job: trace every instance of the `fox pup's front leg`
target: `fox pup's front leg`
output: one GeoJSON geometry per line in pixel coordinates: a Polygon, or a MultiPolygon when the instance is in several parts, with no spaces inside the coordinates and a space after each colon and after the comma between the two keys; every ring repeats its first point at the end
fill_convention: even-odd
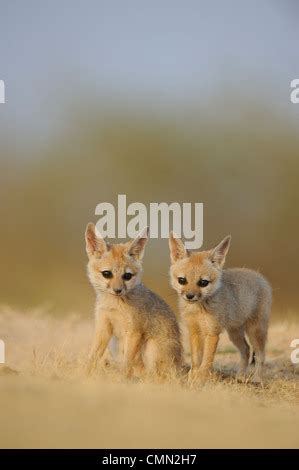
{"type": "Polygon", "coordinates": [[[93,371],[96,365],[98,359],[102,357],[105,351],[112,336],[113,331],[112,326],[109,320],[103,315],[101,315],[100,320],[97,320],[96,323],[94,337],[91,349],[89,355],[88,359],[87,372],[89,374],[93,371]]]}
{"type": "Polygon", "coordinates": [[[130,332],[129,334],[128,332],[125,342],[125,347],[124,368],[124,372],[125,374],[128,378],[132,376],[133,370],[134,361],[137,355],[140,351],[141,344],[142,340],[142,334],[139,332],[130,332]]]}
{"type": "Polygon", "coordinates": [[[204,338],[197,319],[191,318],[187,318],[187,326],[189,338],[190,345],[191,359],[191,365],[193,371],[198,370],[202,362],[204,345],[204,338]]]}
{"type": "Polygon", "coordinates": [[[204,343],[204,347],[202,363],[201,362],[200,371],[201,375],[207,376],[211,370],[212,368],[217,347],[219,340],[219,335],[217,334],[213,335],[207,334],[205,337],[204,343]]]}
{"type": "Polygon", "coordinates": [[[217,347],[219,340],[219,335],[197,335],[193,333],[190,334],[191,356],[191,362],[192,366],[191,371],[191,379],[203,378],[207,378],[212,368],[217,347]]]}
{"type": "Polygon", "coordinates": [[[212,318],[199,318],[198,315],[192,315],[186,317],[189,336],[191,353],[191,378],[207,377],[212,368],[219,339],[219,327],[212,318]]]}

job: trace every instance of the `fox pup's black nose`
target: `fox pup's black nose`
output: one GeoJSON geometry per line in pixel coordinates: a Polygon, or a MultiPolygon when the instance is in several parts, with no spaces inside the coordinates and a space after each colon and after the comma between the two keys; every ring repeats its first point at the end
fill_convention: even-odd
{"type": "Polygon", "coordinates": [[[113,292],[114,290],[115,294],[120,295],[122,291],[122,289],[115,289],[114,287],[113,292]]]}
{"type": "Polygon", "coordinates": [[[188,300],[192,300],[194,298],[194,294],[190,293],[186,294],[186,296],[188,300]]]}

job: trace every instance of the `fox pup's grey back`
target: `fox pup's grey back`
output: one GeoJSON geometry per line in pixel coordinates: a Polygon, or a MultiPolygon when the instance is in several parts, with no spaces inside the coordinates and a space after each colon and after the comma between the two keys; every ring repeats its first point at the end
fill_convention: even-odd
{"type": "Polygon", "coordinates": [[[265,357],[265,348],[271,304],[271,288],[267,280],[259,273],[245,268],[223,269],[231,238],[227,237],[213,250],[189,253],[180,239],[176,238],[171,233],[170,238],[171,262],[171,284],[179,294],[180,310],[185,321],[189,332],[193,369],[205,375],[212,365],[220,333],[225,327],[230,338],[239,350],[241,357],[241,363],[239,373],[243,375],[246,371],[249,363],[250,351],[245,335],[247,335],[254,351],[253,358],[256,364],[253,380],[260,383],[262,376],[262,368],[265,357]]]}
{"type": "Polygon", "coordinates": [[[145,368],[148,373],[154,373],[163,374],[173,367],[179,367],[181,359],[181,348],[179,327],[175,316],[168,305],[157,295],[147,288],[141,282],[143,253],[148,237],[148,229],[144,230],[135,240],[121,244],[108,244],[104,239],[96,235],[94,224],[88,224],[85,235],[87,253],[89,258],[88,269],[89,278],[96,292],[96,306],[95,311],[96,323],[94,340],[89,359],[89,371],[93,368],[97,359],[103,355],[112,336],[116,336],[122,344],[125,374],[131,376],[134,366],[145,368]]]}

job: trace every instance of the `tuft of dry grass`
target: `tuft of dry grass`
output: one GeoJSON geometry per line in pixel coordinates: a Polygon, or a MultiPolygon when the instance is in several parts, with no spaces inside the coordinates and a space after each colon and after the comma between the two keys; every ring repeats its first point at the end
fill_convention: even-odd
{"type": "Polygon", "coordinates": [[[269,333],[265,387],[257,387],[249,383],[238,383],[233,376],[239,360],[238,354],[228,339],[226,333],[222,335],[216,358],[216,371],[206,384],[188,383],[184,377],[172,377],[164,384],[140,380],[126,381],[114,366],[99,368],[96,374],[88,379],[84,372],[85,360],[93,329],[92,319],[74,315],[58,318],[45,313],[42,309],[28,312],[20,312],[2,307],[0,311],[0,338],[4,340],[6,347],[6,364],[0,367],[0,388],[1,410],[0,447],[4,448],[52,447],[149,448],[241,448],[276,448],[298,447],[299,401],[299,368],[290,362],[290,342],[299,335],[299,324],[295,322],[281,322],[272,324],[269,333]]]}

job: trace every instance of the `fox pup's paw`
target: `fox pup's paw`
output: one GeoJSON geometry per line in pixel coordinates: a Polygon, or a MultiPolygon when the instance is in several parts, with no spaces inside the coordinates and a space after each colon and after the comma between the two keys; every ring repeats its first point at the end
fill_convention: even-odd
{"type": "Polygon", "coordinates": [[[240,367],[235,376],[236,381],[238,382],[245,383],[247,379],[247,369],[241,368],[240,367]]]}
{"type": "Polygon", "coordinates": [[[84,367],[86,376],[90,376],[97,372],[99,370],[109,367],[110,363],[108,366],[105,359],[104,361],[102,360],[98,361],[96,357],[91,356],[91,357],[88,358],[84,367]]]}
{"type": "Polygon", "coordinates": [[[188,382],[190,385],[198,383],[204,383],[210,378],[211,374],[211,373],[209,369],[205,369],[198,367],[194,367],[189,371],[188,378],[188,382]]]}
{"type": "Polygon", "coordinates": [[[132,366],[124,365],[122,368],[122,372],[124,376],[126,379],[130,379],[132,378],[134,374],[133,375],[134,370],[132,366]]]}
{"type": "Polygon", "coordinates": [[[93,373],[95,369],[95,364],[91,362],[89,362],[85,365],[84,370],[86,377],[90,377],[93,373]]]}
{"type": "Polygon", "coordinates": [[[264,381],[262,375],[259,373],[254,373],[250,378],[250,383],[252,383],[254,385],[264,387],[264,381]]]}

